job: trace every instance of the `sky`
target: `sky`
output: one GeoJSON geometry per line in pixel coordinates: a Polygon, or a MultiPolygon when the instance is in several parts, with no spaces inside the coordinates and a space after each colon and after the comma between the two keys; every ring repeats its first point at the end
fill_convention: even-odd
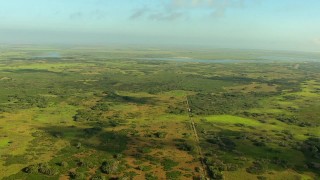
{"type": "Polygon", "coordinates": [[[178,46],[248,49],[266,49],[312,51],[320,51],[320,0],[315,0],[0,0],[0,44],[59,44],[92,45],[110,45],[114,44],[127,45],[168,46],[178,46]]]}

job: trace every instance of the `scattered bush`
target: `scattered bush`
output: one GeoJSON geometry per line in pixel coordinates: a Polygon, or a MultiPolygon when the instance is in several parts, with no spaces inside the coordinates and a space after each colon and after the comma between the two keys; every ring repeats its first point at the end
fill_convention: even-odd
{"type": "Polygon", "coordinates": [[[38,167],[38,172],[43,174],[46,175],[50,176],[55,175],[58,173],[57,169],[54,168],[49,166],[47,163],[40,163],[38,167]]]}
{"type": "Polygon", "coordinates": [[[266,170],[264,166],[263,162],[257,161],[255,161],[251,166],[246,169],[247,172],[253,174],[261,174],[265,172],[266,170]]]}
{"type": "Polygon", "coordinates": [[[153,134],[155,135],[154,136],[158,138],[165,138],[167,134],[166,132],[157,132],[153,134]]]}
{"type": "Polygon", "coordinates": [[[119,166],[120,162],[112,159],[110,160],[105,161],[102,163],[101,170],[102,172],[107,174],[111,174],[117,172],[119,170],[119,166]]]}
{"type": "Polygon", "coordinates": [[[135,179],[133,178],[138,175],[137,173],[133,171],[128,171],[130,172],[125,172],[124,174],[131,179],[135,179]]]}
{"type": "Polygon", "coordinates": [[[70,179],[85,180],[86,178],[84,174],[83,173],[75,172],[69,172],[69,175],[70,179]]]}
{"type": "Polygon", "coordinates": [[[231,151],[235,149],[236,145],[232,140],[226,137],[216,136],[214,136],[209,139],[207,139],[208,142],[213,144],[217,144],[218,145],[220,149],[224,150],[231,151]]]}
{"type": "Polygon", "coordinates": [[[55,175],[59,173],[59,171],[54,167],[49,166],[47,163],[42,163],[35,165],[31,165],[23,169],[22,171],[26,173],[40,173],[46,175],[51,176],[55,175]]]}
{"type": "Polygon", "coordinates": [[[179,171],[169,171],[171,172],[166,172],[166,177],[167,179],[174,180],[179,179],[182,173],[179,171]]]}
{"type": "Polygon", "coordinates": [[[264,176],[257,176],[257,179],[260,180],[266,180],[268,179],[264,176]]]}
{"type": "Polygon", "coordinates": [[[91,177],[90,180],[106,180],[106,178],[104,176],[100,175],[95,175],[91,177]]]}
{"type": "Polygon", "coordinates": [[[59,166],[64,167],[68,167],[68,163],[65,161],[61,161],[63,162],[58,163],[59,166]]]}
{"type": "Polygon", "coordinates": [[[155,175],[151,173],[147,173],[146,175],[145,173],[145,179],[148,180],[158,180],[158,177],[155,175]]]}
{"type": "Polygon", "coordinates": [[[138,147],[138,152],[143,153],[143,154],[150,153],[151,152],[151,148],[149,147],[140,147],[139,149],[138,147]]]}
{"type": "Polygon", "coordinates": [[[163,160],[162,163],[161,163],[165,171],[171,170],[172,168],[179,165],[179,163],[174,161],[170,159],[167,159],[167,158],[163,160]]]}
{"type": "Polygon", "coordinates": [[[219,180],[223,179],[223,175],[222,171],[221,171],[214,166],[209,166],[209,173],[210,177],[214,179],[219,180]]]}
{"type": "Polygon", "coordinates": [[[309,157],[317,159],[320,159],[320,138],[316,138],[312,137],[308,139],[302,144],[301,150],[304,152],[305,156],[306,155],[309,157]]]}
{"type": "Polygon", "coordinates": [[[180,150],[186,151],[189,152],[193,152],[195,150],[195,146],[188,143],[178,143],[180,144],[176,144],[177,148],[180,150]]]}
{"type": "Polygon", "coordinates": [[[22,171],[26,173],[38,173],[38,166],[36,165],[31,165],[29,166],[24,168],[22,171]]]}
{"type": "Polygon", "coordinates": [[[152,168],[152,166],[139,166],[138,169],[142,171],[150,171],[152,168]]]}

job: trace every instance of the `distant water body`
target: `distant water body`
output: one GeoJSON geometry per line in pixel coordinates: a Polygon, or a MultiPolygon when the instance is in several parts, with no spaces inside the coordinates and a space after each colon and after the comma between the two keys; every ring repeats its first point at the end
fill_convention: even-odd
{"type": "Polygon", "coordinates": [[[35,58],[61,58],[61,54],[57,52],[48,52],[50,53],[40,54],[42,55],[32,56],[35,58]]]}
{"type": "MultiPolygon", "coordinates": [[[[181,62],[202,63],[269,63],[290,62],[294,63],[303,62],[320,62],[320,59],[312,57],[305,57],[301,58],[301,57],[296,58],[296,57],[281,56],[274,55],[276,56],[263,56],[256,58],[258,59],[247,60],[227,59],[196,59],[185,57],[160,57],[140,58],[134,58],[132,59],[138,60],[159,61],[168,61],[181,62]]],[[[36,58],[62,58],[62,55],[58,52],[47,52],[49,53],[45,53],[38,55],[32,57],[36,58]]]]}
{"type": "Polygon", "coordinates": [[[284,57],[281,57],[271,56],[269,57],[262,57],[259,59],[250,60],[246,60],[226,59],[217,59],[213,60],[207,59],[202,59],[182,58],[174,58],[176,57],[168,58],[135,58],[135,59],[139,60],[143,60],[166,61],[185,62],[204,63],[268,63],[287,62],[316,62],[316,61],[320,62],[318,59],[310,58],[297,59],[289,57],[288,58],[284,57]]]}

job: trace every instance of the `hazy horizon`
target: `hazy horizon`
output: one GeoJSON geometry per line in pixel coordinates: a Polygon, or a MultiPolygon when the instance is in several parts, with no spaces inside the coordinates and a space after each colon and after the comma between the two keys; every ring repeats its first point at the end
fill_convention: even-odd
{"type": "Polygon", "coordinates": [[[110,45],[132,45],[149,46],[200,47],[242,49],[260,49],[306,51],[320,51],[320,24],[316,23],[320,16],[318,9],[320,2],[315,0],[311,0],[307,2],[300,0],[285,0],[281,1],[269,0],[176,0],[144,1],[140,0],[134,1],[125,0],[117,1],[113,0],[107,1],[97,0],[91,1],[87,0],[69,1],[58,0],[54,1],[44,0],[32,0],[26,1],[18,0],[2,1],[0,15],[0,44],[47,44],[110,45]]]}

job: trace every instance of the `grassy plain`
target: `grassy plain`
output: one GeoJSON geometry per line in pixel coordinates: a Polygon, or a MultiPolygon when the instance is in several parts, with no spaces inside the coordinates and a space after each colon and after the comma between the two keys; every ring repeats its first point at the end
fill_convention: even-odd
{"type": "Polygon", "coordinates": [[[0,53],[0,179],[145,179],[149,180],[164,179],[202,179],[206,177],[213,179],[278,179],[318,179],[320,170],[320,103],[320,65],[319,60],[320,54],[312,53],[232,50],[186,50],[142,49],[88,48],[20,46],[1,46],[0,53]],[[194,120],[199,141],[195,138],[190,117],[194,120]],[[162,58],[162,60],[148,60],[148,58],[162,58]],[[183,61],[174,61],[169,58],[183,59],[183,61]],[[190,110],[188,113],[187,99],[189,100],[190,110]],[[285,57],[292,60],[286,62],[285,57]]]}

